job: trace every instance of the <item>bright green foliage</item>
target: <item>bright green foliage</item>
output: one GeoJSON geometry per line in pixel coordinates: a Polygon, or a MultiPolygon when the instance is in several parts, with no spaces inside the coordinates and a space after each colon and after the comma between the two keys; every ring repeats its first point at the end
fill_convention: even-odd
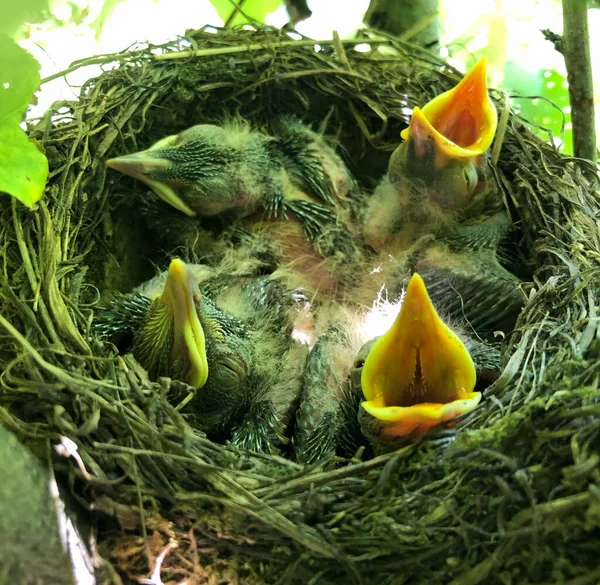
{"type": "Polygon", "coordinates": [[[44,20],[48,7],[48,0],[2,0],[0,3],[0,34],[6,34],[13,38],[16,35],[22,25],[27,22],[39,22],[44,20]]]}
{"type": "MultiPolygon", "coordinates": [[[[505,66],[504,86],[512,95],[516,93],[533,98],[513,98],[513,104],[521,116],[534,124],[542,127],[547,130],[531,127],[532,130],[545,140],[551,139],[546,130],[551,132],[553,137],[560,138],[563,124],[568,124],[571,118],[568,110],[563,110],[569,106],[569,98],[565,77],[553,70],[541,70],[533,72],[519,68],[514,62],[508,61],[505,66]],[[564,119],[562,112],[565,112],[564,119]]],[[[559,148],[566,153],[572,153],[572,130],[564,128],[564,142],[559,148]]]]}
{"type": "Polygon", "coordinates": [[[0,124],[0,191],[5,192],[13,196],[29,207],[31,207],[40,199],[43,194],[48,174],[48,161],[46,157],[18,126],[0,124]]]}
{"type": "Polygon", "coordinates": [[[39,64],[29,53],[21,48],[6,35],[0,35],[0,192],[5,192],[15,197],[30,207],[40,199],[43,193],[48,173],[48,162],[44,154],[27,137],[24,131],[19,126],[29,103],[40,83],[39,64]]]}
{"type": "MultiPolygon", "coordinates": [[[[248,0],[241,5],[243,13],[259,22],[264,23],[266,16],[276,10],[283,3],[282,0],[248,0]]],[[[235,9],[234,3],[229,0],[211,0],[211,2],[225,23],[235,9]]],[[[238,12],[230,24],[233,25],[243,24],[248,21],[242,14],[238,12]]]]}

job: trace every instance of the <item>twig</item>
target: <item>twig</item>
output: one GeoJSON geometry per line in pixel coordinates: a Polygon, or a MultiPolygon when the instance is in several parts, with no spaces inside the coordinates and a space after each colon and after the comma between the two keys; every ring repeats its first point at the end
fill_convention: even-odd
{"type": "Polygon", "coordinates": [[[492,150],[491,161],[493,165],[496,165],[499,159],[500,152],[503,144],[510,112],[510,100],[507,93],[503,91],[503,102],[495,138],[492,150]]]}
{"type": "Polygon", "coordinates": [[[333,30],[332,33],[333,46],[335,50],[338,55],[340,62],[346,69],[350,70],[350,65],[338,32],[337,30],[333,30]]]}
{"type": "MultiPolygon", "coordinates": [[[[569,94],[571,109],[571,118],[573,130],[573,146],[574,156],[595,162],[598,156],[596,142],[593,82],[591,64],[587,8],[587,0],[562,0],[563,14],[563,40],[547,31],[543,34],[554,42],[555,48],[563,54],[567,71],[567,80],[569,84],[569,94]]],[[[586,165],[581,167],[587,174],[596,174],[586,165]]]]}
{"type": "Polygon", "coordinates": [[[563,44],[563,38],[560,34],[555,33],[549,29],[542,29],[541,31],[545,39],[553,43],[556,51],[564,55],[563,44]]]}
{"type": "Polygon", "coordinates": [[[41,285],[38,281],[36,277],[28,247],[25,242],[24,232],[20,217],[17,208],[17,201],[14,197],[12,200],[12,209],[13,223],[20,253],[31,290],[32,295],[38,305],[42,319],[47,329],[48,334],[55,345],[60,348],[64,347],[51,318],[46,304],[43,298],[40,294],[40,289],[41,285]]]}
{"type": "MultiPolygon", "coordinates": [[[[311,47],[316,45],[325,46],[334,45],[334,39],[316,40],[293,40],[267,44],[261,43],[242,45],[242,44],[205,49],[191,50],[187,50],[153,55],[155,60],[166,60],[183,59],[193,57],[206,57],[216,55],[228,54],[261,50],[268,48],[282,48],[292,46],[297,47],[302,46],[311,47]]],[[[341,45],[356,45],[367,44],[371,45],[388,43],[389,39],[348,39],[340,40],[341,45]]]]}
{"type": "Polygon", "coordinates": [[[125,51],[117,53],[97,56],[93,58],[85,59],[76,61],[70,65],[67,69],[61,71],[44,78],[40,82],[40,86],[56,79],[61,78],[81,68],[93,65],[99,65],[112,63],[116,61],[131,60],[141,57],[145,54],[145,50],[139,50],[141,51],[129,52],[125,51]]]}

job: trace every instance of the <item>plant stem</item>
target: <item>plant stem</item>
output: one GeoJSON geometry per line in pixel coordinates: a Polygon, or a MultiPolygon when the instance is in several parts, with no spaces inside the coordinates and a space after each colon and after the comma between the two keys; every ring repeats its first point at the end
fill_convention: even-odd
{"type": "Polygon", "coordinates": [[[593,84],[589,37],[587,7],[587,0],[562,0],[563,14],[563,40],[561,49],[564,55],[569,89],[573,135],[574,156],[596,162],[598,156],[596,142],[593,84]]]}

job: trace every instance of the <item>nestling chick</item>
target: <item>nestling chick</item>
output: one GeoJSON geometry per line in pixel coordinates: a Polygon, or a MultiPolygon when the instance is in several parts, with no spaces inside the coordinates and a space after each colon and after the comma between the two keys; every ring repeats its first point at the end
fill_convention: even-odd
{"type": "Polygon", "coordinates": [[[291,338],[293,322],[304,301],[303,297],[287,287],[274,275],[266,277],[231,275],[222,267],[218,269],[200,265],[188,265],[175,258],[167,271],[130,293],[115,299],[96,316],[96,331],[116,342],[128,334],[133,354],[153,380],[165,376],[175,381],[170,385],[178,400],[190,392],[193,396],[184,410],[198,427],[219,440],[231,439],[234,444],[247,449],[275,452],[285,440],[285,430],[294,410],[300,389],[300,372],[309,350],[291,338]]]}
{"type": "Polygon", "coordinates": [[[390,328],[382,336],[371,339],[364,320],[370,316],[355,309],[333,307],[335,325],[318,340],[310,354],[303,382],[303,395],[297,415],[296,433],[294,438],[296,458],[304,462],[312,462],[340,449],[347,456],[358,445],[360,430],[377,453],[395,447],[400,442],[420,436],[433,427],[446,422],[475,408],[481,399],[481,394],[474,391],[476,381],[490,380],[499,367],[499,353],[493,348],[470,338],[462,339],[440,319],[428,295],[423,279],[415,272],[407,286],[400,310],[390,328]]]}
{"type": "MultiPolygon", "coordinates": [[[[359,384],[365,399],[361,404],[359,418],[363,433],[379,450],[395,437],[421,436],[431,428],[468,412],[477,406],[481,399],[481,393],[474,390],[477,379],[477,368],[466,346],[457,334],[442,321],[430,300],[423,280],[416,272],[409,281],[399,314],[388,331],[360,351],[354,364],[351,376],[355,384],[361,369],[359,384]]],[[[486,360],[479,369],[489,370],[489,355],[482,354],[486,360]]]]}
{"type": "Polygon", "coordinates": [[[502,200],[487,165],[486,153],[494,138],[497,125],[496,109],[488,94],[486,80],[486,58],[480,60],[455,88],[436,97],[422,108],[415,107],[409,126],[401,134],[404,141],[393,153],[389,162],[388,173],[374,193],[367,205],[363,220],[363,230],[366,240],[375,247],[406,247],[423,234],[441,233],[459,223],[483,217],[490,217],[502,209],[502,200]]]}
{"type": "Polygon", "coordinates": [[[510,229],[510,221],[502,209],[502,199],[487,164],[487,151],[493,141],[497,124],[496,110],[488,94],[486,83],[486,61],[482,58],[455,88],[436,97],[421,109],[415,108],[409,126],[401,135],[406,140],[393,153],[389,162],[389,171],[368,202],[363,219],[363,230],[366,241],[382,252],[381,257],[400,258],[410,250],[409,268],[420,272],[435,304],[442,303],[449,317],[467,320],[477,334],[489,338],[498,330],[511,331],[526,298],[519,289],[520,280],[500,265],[497,251],[501,241],[510,229]]]}
{"type": "MultiPolygon", "coordinates": [[[[236,122],[221,126],[199,125],[162,140],[145,151],[108,160],[106,165],[145,182],[165,202],[188,216],[203,219],[204,230],[209,217],[218,231],[234,226],[259,234],[262,239],[270,243],[278,265],[294,262],[306,266],[307,278],[316,284],[323,275],[316,267],[327,258],[332,271],[336,265],[358,253],[358,248],[352,236],[354,182],[343,162],[321,136],[293,118],[286,117],[281,120],[278,136],[273,137],[251,130],[247,124],[236,122]]],[[[170,246],[192,246],[188,221],[181,217],[182,228],[168,229],[171,236],[170,246]]],[[[162,232],[165,219],[162,213],[150,220],[162,232]]],[[[327,288],[336,288],[335,277],[330,277],[331,283],[327,288]]],[[[206,247],[205,238],[201,237],[202,247],[206,247]]],[[[200,256],[207,251],[195,249],[200,256]]]]}

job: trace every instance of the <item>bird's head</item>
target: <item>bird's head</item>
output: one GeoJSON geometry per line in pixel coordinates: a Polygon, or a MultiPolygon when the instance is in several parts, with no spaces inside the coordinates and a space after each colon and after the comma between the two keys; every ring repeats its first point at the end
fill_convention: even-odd
{"type": "Polygon", "coordinates": [[[189,216],[212,216],[231,209],[244,207],[262,195],[261,187],[269,177],[269,162],[263,137],[241,124],[232,124],[226,127],[211,125],[196,125],[180,133],[162,139],[146,150],[110,159],[105,162],[110,167],[145,183],[165,202],[189,216]]]}
{"type": "Polygon", "coordinates": [[[164,289],[153,298],[140,328],[136,331],[134,341],[134,353],[139,362],[148,370],[151,378],[165,376],[182,381],[197,389],[202,388],[208,379],[209,369],[207,357],[205,332],[199,317],[197,305],[200,295],[196,281],[188,266],[181,260],[173,259],[169,268],[164,289]]]}
{"type": "Polygon", "coordinates": [[[461,81],[456,87],[437,96],[421,108],[415,106],[409,126],[401,134],[404,141],[391,156],[388,169],[392,185],[401,187],[408,180],[417,180],[434,204],[444,210],[459,211],[469,206],[472,198],[486,188],[486,168],[483,156],[493,142],[497,126],[497,114],[496,109],[488,94],[486,76],[486,59],[482,58],[461,81]]]}
{"type": "Polygon", "coordinates": [[[480,402],[481,394],[473,391],[476,383],[476,370],[470,354],[458,336],[441,320],[431,302],[422,278],[416,272],[409,282],[400,311],[391,328],[376,340],[368,342],[358,354],[351,375],[354,382],[360,382],[365,400],[361,404],[382,434],[391,437],[410,435],[422,435],[432,427],[473,409],[480,402]]]}

